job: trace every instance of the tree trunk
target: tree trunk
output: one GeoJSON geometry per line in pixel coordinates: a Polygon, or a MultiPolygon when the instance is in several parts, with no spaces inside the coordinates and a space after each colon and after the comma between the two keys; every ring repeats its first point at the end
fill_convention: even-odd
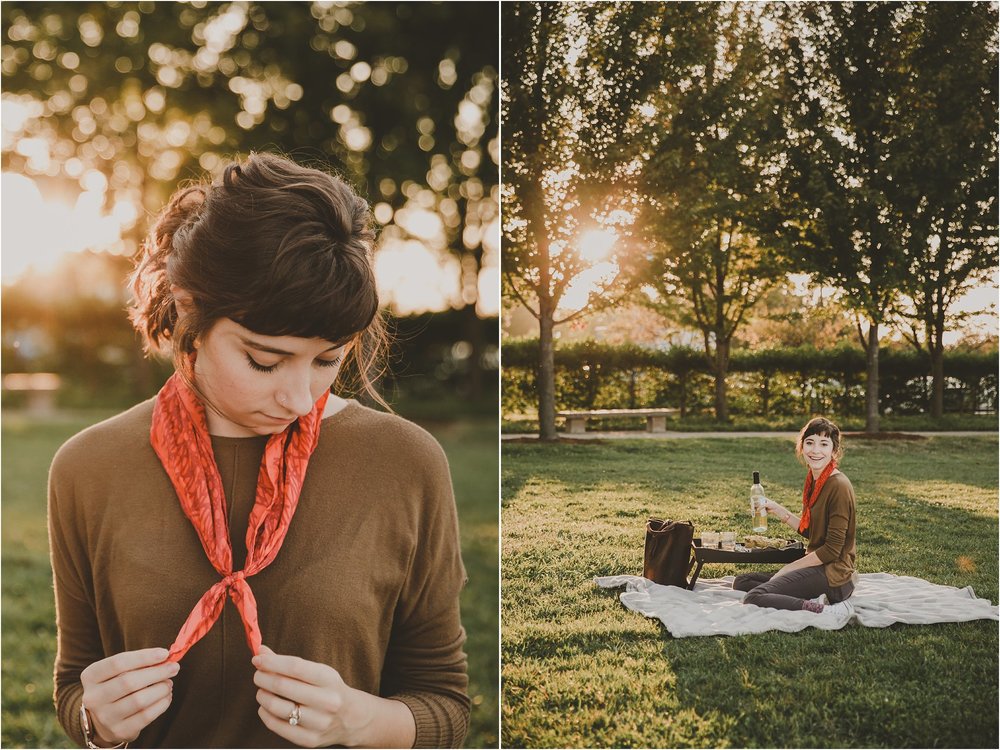
{"type": "Polygon", "coordinates": [[[684,419],[686,417],[687,409],[687,371],[679,373],[680,401],[679,405],[680,413],[680,419],[684,419]]]}
{"type": "Polygon", "coordinates": [[[473,401],[478,401],[484,396],[484,375],[482,367],[482,358],[485,347],[482,323],[476,312],[476,304],[465,305],[461,312],[463,333],[465,338],[472,346],[466,383],[469,398],[473,401]]]}
{"type": "Polygon", "coordinates": [[[770,381],[770,375],[764,372],[763,376],[761,390],[762,412],[762,416],[767,417],[769,410],[769,401],[770,391],[769,387],[770,381]]]}
{"type": "Polygon", "coordinates": [[[869,320],[870,326],[866,349],[867,371],[866,394],[866,417],[865,432],[870,433],[878,432],[880,419],[879,408],[879,388],[878,379],[879,345],[878,326],[876,322],[869,320]]]}
{"type": "Polygon", "coordinates": [[[715,403],[716,421],[726,423],[729,419],[726,382],[729,358],[729,342],[721,340],[717,337],[716,341],[715,364],[715,403]]]}
{"type": "Polygon", "coordinates": [[[539,436],[541,440],[556,441],[555,412],[554,355],[553,330],[553,311],[548,300],[542,299],[539,302],[539,348],[538,393],[539,436]]]}
{"type": "Polygon", "coordinates": [[[943,338],[941,330],[935,333],[935,341],[929,343],[928,347],[930,352],[932,383],[931,414],[932,419],[940,419],[943,415],[944,387],[944,375],[943,338]]]}

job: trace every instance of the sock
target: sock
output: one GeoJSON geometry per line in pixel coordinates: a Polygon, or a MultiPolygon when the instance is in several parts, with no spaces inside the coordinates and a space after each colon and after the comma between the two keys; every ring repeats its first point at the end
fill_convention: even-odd
{"type": "Polygon", "coordinates": [[[822,602],[811,600],[804,600],[802,606],[802,610],[810,611],[816,613],[822,613],[824,609],[824,605],[822,602]]]}

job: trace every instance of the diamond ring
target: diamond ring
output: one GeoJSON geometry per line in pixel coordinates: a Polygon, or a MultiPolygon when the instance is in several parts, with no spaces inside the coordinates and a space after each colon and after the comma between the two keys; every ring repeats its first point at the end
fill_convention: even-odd
{"type": "Polygon", "coordinates": [[[300,705],[293,703],[293,707],[289,715],[288,719],[288,723],[292,726],[298,725],[300,718],[300,705]]]}

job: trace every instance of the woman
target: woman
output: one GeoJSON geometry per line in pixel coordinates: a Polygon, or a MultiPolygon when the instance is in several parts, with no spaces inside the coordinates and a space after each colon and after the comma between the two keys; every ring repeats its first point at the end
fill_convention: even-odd
{"type": "Polygon", "coordinates": [[[456,514],[446,459],[434,439],[410,422],[330,394],[341,367],[351,365],[356,378],[377,399],[367,372],[384,338],[372,268],[373,235],[367,205],[339,178],[261,153],[227,167],[220,183],[182,189],[165,208],[140,254],[133,280],[132,321],[150,348],[171,347],[176,371],[156,397],[77,435],[60,448],[50,472],[49,517],[58,624],[55,699],[60,721],[71,738],[86,746],[237,747],[324,746],[458,746],[465,735],[469,706],[458,596],[466,578],[459,551],[456,514]]]}
{"type": "Polygon", "coordinates": [[[824,418],[814,418],[801,430],[796,443],[796,456],[808,468],[803,495],[803,509],[799,517],[769,498],[765,505],[769,515],[780,520],[809,539],[805,556],[784,566],[776,573],[751,573],[736,576],[733,587],[747,593],[742,603],[779,609],[823,612],[822,595],[832,604],[845,600],[853,594],[856,556],[855,530],[856,526],[856,500],[850,480],[836,467],[843,454],[840,430],[833,422],[824,418]]]}

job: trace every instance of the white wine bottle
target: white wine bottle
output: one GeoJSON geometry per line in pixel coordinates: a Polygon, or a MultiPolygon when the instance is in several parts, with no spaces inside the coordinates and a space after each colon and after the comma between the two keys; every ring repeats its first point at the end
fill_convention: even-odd
{"type": "Polygon", "coordinates": [[[752,518],[752,531],[756,533],[763,533],[767,531],[767,514],[764,505],[766,498],[760,480],[759,472],[753,471],[753,482],[750,494],[750,503],[752,518]]]}

